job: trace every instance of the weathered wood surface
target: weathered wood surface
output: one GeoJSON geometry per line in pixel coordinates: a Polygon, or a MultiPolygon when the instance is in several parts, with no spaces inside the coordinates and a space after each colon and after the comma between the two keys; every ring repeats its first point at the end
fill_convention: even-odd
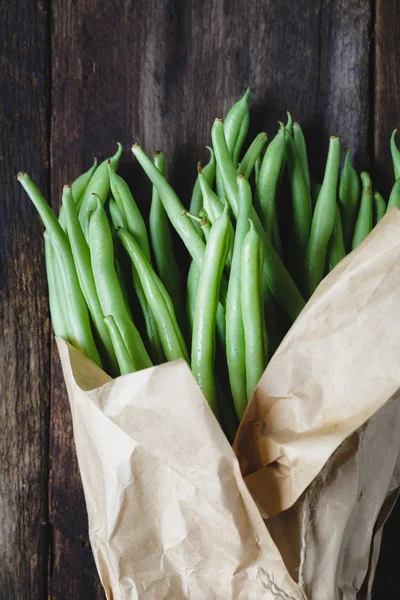
{"type": "MultiPolygon", "coordinates": [[[[15,159],[29,169],[45,190],[48,186],[47,152],[50,143],[51,201],[57,208],[62,187],[90,165],[94,155],[103,158],[112,153],[118,140],[127,148],[120,168],[143,203],[148,196],[128,148],[135,141],[140,141],[147,151],[160,148],[166,152],[169,176],[184,201],[188,200],[198,158],[205,158],[213,118],[224,115],[231,104],[250,86],[252,91],[252,133],[263,130],[273,135],[278,118],[284,120],[288,109],[303,125],[307,138],[312,140],[311,164],[315,177],[321,177],[329,134],[340,134],[343,149],[352,148],[358,168],[377,168],[381,190],[389,188],[388,137],[399,116],[396,106],[396,81],[400,78],[394,24],[384,1],[354,0],[279,2],[257,0],[245,6],[235,0],[220,2],[180,2],[176,0],[115,0],[99,5],[93,0],[55,0],[35,9],[28,3],[22,25],[15,12],[3,10],[8,36],[1,39],[8,77],[2,93],[2,160],[0,168],[6,192],[3,222],[7,236],[0,249],[7,279],[1,297],[6,372],[0,404],[6,436],[0,436],[1,479],[0,484],[0,535],[0,551],[7,569],[0,573],[0,597],[28,599],[46,598],[45,577],[51,600],[103,598],[87,538],[87,522],[72,436],[70,413],[55,348],[50,349],[40,229],[35,213],[14,185],[15,159]],[[38,514],[45,523],[47,516],[47,437],[50,430],[49,519],[52,525],[52,544],[42,540],[40,530],[32,527],[38,514]],[[51,42],[51,107],[48,65],[51,42]],[[29,494],[24,487],[27,478],[31,481],[29,494]],[[30,80],[32,71],[42,74],[30,80]],[[48,419],[49,396],[52,409],[48,419]],[[51,115],[51,141],[48,119],[51,115]]],[[[394,562],[395,536],[388,535],[392,550],[386,544],[378,575],[377,597],[397,597],[399,590],[394,562]],[[391,579],[391,589],[383,581],[383,574],[391,579]]]]}
{"type": "Polygon", "coordinates": [[[47,585],[48,535],[47,521],[48,517],[47,487],[48,483],[48,426],[50,369],[48,303],[43,254],[42,228],[16,177],[17,170],[26,169],[44,190],[48,190],[49,182],[50,86],[49,32],[46,2],[22,0],[17,3],[3,3],[0,10],[0,54],[1,74],[0,97],[0,390],[0,597],[5,600],[34,600],[46,598],[47,585]]]}

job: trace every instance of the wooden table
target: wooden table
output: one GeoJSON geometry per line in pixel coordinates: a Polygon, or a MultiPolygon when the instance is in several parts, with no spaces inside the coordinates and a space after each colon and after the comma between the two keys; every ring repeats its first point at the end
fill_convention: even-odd
{"type": "MultiPolygon", "coordinates": [[[[388,140],[393,128],[400,125],[400,69],[397,34],[400,15],[400,3],[395,0],[299,0],[231,1],[127,0],[99,2],[88,0],[21,0],[1,5],[0,166],[1,347],[0,416],[0,595],[3,600],[73,599],[88,600],[104,598],[88,544],[86,515],[72,438],[70,413],[49,323],[41,222],[14,177],[19,169],[27,170],[57,209],[62,186],[91,164],[93,156],[106,157],[119,140],[127,148],[138,139],[148,151],[160,148],[167,153],[170,178],[186,201],[198,158],[204,157],[213,117],[223,115],[249,84],[252,89],[252,129],[274,131],[277,119],[285,119],[285,109],[290,109],[313,141],[311,160],[315,174],[321,175],[329,133],[341,136],[343,148],[352,147],[357,167],[373,170],[378,188],[386,194],[393,183],[388,140]]],[[[387,523],[376,585],[378,599],[399,598],[400,588],[398,564],[400,509],[396,510],[387,523]]],[[[138,168],[127,150],[121,172],[134,180],[138,168]]]]}

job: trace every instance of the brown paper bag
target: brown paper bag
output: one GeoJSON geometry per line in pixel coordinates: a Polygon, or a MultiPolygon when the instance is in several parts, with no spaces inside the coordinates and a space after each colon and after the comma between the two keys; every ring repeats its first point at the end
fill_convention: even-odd
{"type": "Polygon", "coordinates": [[[392,210],[366,241],[322,283],[272,359],[248,407],[235,443],[247,487],[243,481],[236,458],[185,363],[171,363],[112,380],[65,342],[57,340],[72,409],[75,439],[89,517],[90,540],[107,599],[260,599],[300,600],[306,591],[308,599],[354,598],[353,591],[338,596],[337,564],[354,565],[350,572],[373,573],[379,536],[379,519],[384,520],[385,504],[393,500],[398,485],[397,460],[385,463],[385,453],[397,451],[398,435],[392,419],[397,415],[396,393],[400,383],[400,322],[397,317],[400,295],[400,213],[392,210]],[[362,490],[371,490],[369,430],[376,412],[374,451],[381,448],[379,438],[387,438],[380,465],[384,464],[386,489],[379,483],[373,510],[364,513],[374,519],[375,530],[363,538],[362,553],[341,534],[327,547],[326,520],[332,527],[331,497],[337,509],[341,501],[345,509],[336,513],[342,528],[343,514],[352,520],[353,536],[362,535],[367,522],[346,505],[353,492],[351,469],[365,484],[362,490]],[[325,585],[322,570],[315,571],[320,553],[325,553],[325,567],[333,559],[325,585]],[[381,428],[391,419],[391,440],[381,428]],[[271,535],[260,517],[271,518],[271,535]],[[272,533],[286,561],[287,569],[271,536],[272,533]],[[358,443],[349,436],[360,430],[358,443]],[[303,519],[306,510],[313,512],[313,518],[303,519]],[[329,459],[336,461],[330,471],[329,459]],[[296,585],[301,564],[301,578],[296,585]]]}
{"type": "Polygon", "coordinates": [[[380,545],[381,529],[398,494],[400,477],[400,211],[392,210],[358,249],[347,257],[321,284],[272,359],[265,372],[243,418],[234,446],[239,457],[245,480],[292,575],[309,599],[327,600],[354,599],[360,588],[369,598],[380,545]]]}

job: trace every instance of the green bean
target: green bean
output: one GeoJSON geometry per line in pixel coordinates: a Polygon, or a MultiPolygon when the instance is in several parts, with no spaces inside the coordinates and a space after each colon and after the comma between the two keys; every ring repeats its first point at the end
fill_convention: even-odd
{"type": "MultiPolygon", "coordinates": [[[[200,210],[203,205],[203,201],[199,179],[197,178],[194,186],[191,200],[189,209],[192,214],[198,215],[200,210]]],[[[215,168],[216,168],[214,151],[210,146],[206,146],[210,153],[210,160],[208,164],[204,166],[202,170],[205,178],[210,186],[212,186],[215,176],[215,168]]],[[[200,234],[200,226],[195,223],[195,226],[200,234]]]]}
{"type": "Polygon", "coordinates": [[[108,203],[111,220],[114,228],[117,229],[121,227],[127,228],[127,225],[125,215],[120,209],[117,203],[113,197],[111,197],[108,203]]]}
{"type": "Polygon", "coordinates": [[[70,342],[74,346],[99,366],[101,366],[101,360],[94,341],[90,325],[88,310],[79,283],[69,242],[67,237],[50,207],[36,186],[26,173],[19,173],[17,177],[33,203],[37,210],[51,239],[59,272],[62,279],[66,302],[68,320],[70,328],[70,342]]]}
{"type": "Polygon", "coordinates": [[[127,184],[113,169],[111,163],[108,164],[111,191],[120,209],[125,216],[128,231],[136,240],[149,262],[151,259],[150,248],[147,234],[146,225],[127,184]]]}
{"type": "Polygon", "coordinates": [[[110,189],[110,180],[108,170],[108,161],[110,160],[111,165],[114,170],[116,169],[123,151],[122,145],[118,142],[118,149],[114,156],[104,161],[98,166],[83,193],[79,209],[79,219],[82,225],[87,217],[87,212],[91,210],[92,200],[92,194],[95,193],[99,197],[102,204],[104,205],[107,199],[110,189]]]}
{"type": "Polygon", "coordinates": [[[295,122],[293,125],[293,138],[295,146],[306,184],[309,191],[310,189],[310,176],[308,162],[306,143],[302,129],[299,123],[295,122]]]}
{"type": "Polygon", "coordinates": [[[85,213],[80,220],[81,227],[85,238],[88,244],[89,242],[89,224],[91,217],[93,213],[96,209],[98,200],[100,200],[97,194],[93,193],[91,199],[86,202],[85,213]]]}
{"type": "Polygon", "coordinates": [[[395,182],[391,191],[389,198],[387,210],[389,210],[393,207],[400,208],[400,178],[398,178],[395,182]]]}
{"type": "Polygon", "coordinates": [[[252,200],[251,188],[249,183],[242,174],[237,179],[239,194],[239,209],[235,232],[233,256],[228,288],[226,307],[226,338],[227,360],[230,384],[232,394],[237,415],[240,421],[247,405],[246,376],[244,337],[240,291],[241,283],[241,256],[242,246],[250,225],[249,216],[252,200]]]}
{"type": "Polygon", "coordinates": [[[285,146],[292,200],[293,214],[293,227],[295,242],[295,251],[301,262],[306,252],[311,230],[312,216],[312,208],[310,192],[308,188],[299,157],[293,138],[286,129],[285,136],[285,146]]]}
{"type": "Polygon", "coordinates": [[[386,203],[383,197],[377,192],[376,191],[374,195],[375,209],[375,223],[377,224],[383,217],[386,213],[387,208],[386,203]]]}
{"type": "Polygon", "coordinates": [[[238,167],[237,172],[238,175],[243,174],[248,180],[262,151],[267,141],[267,134],[263,132],[258,134],[249,147],[238,167]]]}
{"type": "Polygon", "coordinates": [[[372,214],[372,184],[371,179],[368,173],[364,172],[360,174],[362,185],[362,190],[361,201],[353,236],[352,245],[353,250],[360,245],[362,241],[366,238],[371,231],[373,219],[372,214]]]}
{"type": "MultiPolygon", "coordinates": [[[[96,157],[92,166],[89,170],[82,174],[73,182],[71,186],[72,188],[73,198],[79,212],[80,203],[83,193],[87,186],[97,167],[98,163],[96,157]]],[[[63,208],[61,205],[59,216],[59,220],[60,224],[65,231],[65,218],[63,212],[63,208]]]]}
{"type": "Polygon", "coordinates": [[[205,243],[191,221],[185,215],[185,210],[181,202],[175,192],[166,180],[152,163],[140,146],[136,143],[132,148],[132,152],[136,157],[149,178],[156,188],[168,216],[173,226],[183,241],[191,256],[200,266],[203,258],[205,247],[205,243]]]}
{"type": "MultiPolygon", "coordinates": [[[[167,215],[155,187],[153,185],[149,222],[150,237],[157,270],[159,276],[171,297],[178,315],[182,315],[182,284],[180,272],[176,259],[173,244],[169,222],[167,215]]],[[[153,155],[154,163],[163,176],[165,173],[165,161],[164,154],[160,152],[153,155]]]]}
{"type": "Polygon", "coordinates": [[[215,336],[216,318],[220,293],[220,285],[229,245],[229,222],[228,205],[226,204],[223,213],[216,221],[212,227],[201,268],[195,307],[193,327],[191,359],[192,371],[210,406],[214,412],[218,414],[217,394],[213,371],[213,367],[215,351],[215,336]]]}
{"type": "Polygon", "coordinates": [[[200,268],[198,264],[193,260],[192,261],[189,268],[187,280],[186,312],[190,330],[190,340],[192,336],[193,323],[196,300],[198,285],[200,274],[200,268]]]}
{"type": "Polygon", "coordinates": [[[96,209],[93,213],[89,225],[89,243],[92,268],[97,292],[102,309],[104,315],[110,315],[114,318],[128,351],[135,370],[146,368],[152,364],[138,331],[129,316],[115,269],[113,242],[111,233],[106,214],[99,198],[96,209]]]}
{"type": "Polygon", "coordinates": [[[78,215],[71,188],[70,186],[64,186],[63,192],[62,203],[64,210],[67,231],[80,286],[82,291],[96,330],[99,336],[103,350],[102,354],[106,356],[106,363],[112,375],[118,374],[118,366],[116,357],[108,329],[104,321],[104,315],[99,300],[91,267],[91,260],[89,247],[86,241],[80,225],[78,215]]]}
{"type": "Polygon", "coordinates": [[[135,239],[125,229],[119,229],[117,234],[124,247],[131,259],[137,271],[148,303],[156,321],[157,327],[165,356],[168,361],[172,361],[181,358],[189,362],[189,357],[176,318],[174,311],[171,314],[172,301],[168,306],[165,300],[165,296],[167,292],[135,239]],[[160,292],[160,288],[163,288],[163,293],[160,292]]]}
{"type": "Polygon", "coordinates": [[[244,238],[241,254],[241,304],[245,344],[246,386],[248,400],[250,398],[264,371],[267,360],[265,353],[265,347],[267,338],[262,299],[262,270],[264,257],[261,238],[251,220],[250,229],[244,238]]]}
{"type": "Polygon", "coordinates": [[[59,287],[60,279],[58,275],[53,246],[49,235],[46,230],[44,234],[45,248],[45,260],[48,286],[51,320],[55,336],[60,337],[69,343],[70,338],[68,322],[66,318],[65,297],[63,291],[61,294],[59,287]]]}
{"type": "Polygon", "coordinates": [[[395,180],[397,180],[400,176],[400,152],[397,147],[396,144],[395,138],[397,130],[398,129],[395,129],[392,134],[390,140],[390,146],[392,158],[394,169],[395,180]]]}
{"type": "Polygon", "coordinates": [[[287,113],[287,120],[286,129],[289,133],[292,137],[293,135],[293,121],[291,113],[288,110],[287,113]]]}
{"type": "Polygon", "coordinates": [[[312,221],[311,231],[305,259],[306,273],[306,287],[310,297],[323,277],[325,265],[328,244],[335,224],[336,212],[337,190],[337,186],[340,156],[340,142],[338,136],[332,136],[330,139],[328,156],[326,166],[324,178],[319,196],[316,204],[312,221]]]}
{"type": "Polygon", "coordinates": [[[247,134],[249,119],[249,108],[248,108],[250,93],[250,89],[248,88],[242,98],[233,105],[226,115],[224,122],[224,132],[227,145],[230,154],[233,159],[234,156],[235,148],[239,140],[242,145],[247,134]],[[246,126],[246,120],[247,122],[247,129],[246,126]]]}
{"type": "Polygon", "coordinates": [[[235,145],[232,155],[232,159],[234,166],[238,165],[243,145],[248,133],[249,125],[249,111],[247,107],[240,126],[239,133],[235,145]]]}
{"type": "Polygon", "coordinates": [[[203,206],[210,220],[212,225],[218,217],[222,214],[224,208],[224,204],[220,198],[215,194],[211,187],[208,183],[205,177],[200,163],[198,163],[198,179],[200,186],[203,202],[203,206]]]}
{"type": "Polygon", "coordinates": [[[333,270],[334,268],[346,255],[343,238],[343,234],[341,218],[340,210],[338,205],[336,205],[335,223],[329,243],[328,248],[328,253],[329,269],[333,270]]]}
{"type": "MultiPolygon", "coordinates": [[[[296,285],[285,268],[277,253],[274,249],[266,233],[261,224],[260,220],[253,207],[251,207],[250,216],[262,238],[265,250],[265,257],[263,269],[263,278],[267,282],[267,286],[284,309],[288,316],[294,321],[304,306],[305,303],[296,285]]],[[[217,162],[220,166],[228,201],[236,218],[238,214],[238,189],[235,170],[231,161],[223,132],[221,120],[216,119],[212,130],[213,145],[217,162]]]]}
{"type": "Polygon", "coordinates": [[[351,150],[349,149],[346,153],[341,175],[339,189],[339,203],[341,212],[344,242],[346,251],[350,252],[354,232],[354,228],[357,218],[360,202],[361,195],[360,184],[360,180],[358,175],[351,163],[351,150]]]}
{"type": "Polygon", "coordinates": [[[314,210],[321,190],[322,185],[311,178],[310,179],[310,189],[312,205],[312,209],[314,210]]]}
{"type": "Polygon", "coordinates": [[[116,356],[118,363],[119,368],[121,375],[129,374],[135,371],[135,366],[131,358],[122,336],[114,319],[110,314],[104,318],[105,325],[108,327],[109,334],[115,349],[116,356]]]}
{"type": "Polygon", "coordinates": [[[256,186],[258,199],[262,216],[262,220],[265,231],[270,239],[274,239],[272,233],[274,225],[276,221],[276,201],[277,187],[280,173],[282,168],[285,152],[285,129],[283,124],[280,124],[279,131],[268,146],[265,152],[256,186]]]}

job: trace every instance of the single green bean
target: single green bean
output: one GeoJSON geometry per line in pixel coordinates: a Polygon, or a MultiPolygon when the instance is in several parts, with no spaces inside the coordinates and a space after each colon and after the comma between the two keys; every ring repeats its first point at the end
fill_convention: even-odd
{"type": "Polygon", "coordinates": [[[341,173],[339,189],[339,203],[341,211],[344,243],[347,252],[351,251],[351,246],[361,198],[361,189],[359,176],[351,163],[351,151],[349,148],[346,153],[345,159],[341,173]]]}
{"type": "Polygon", "coordinates": [[[276,202],[277,186],[285,155],[285,129],[283,124],[281,124],[278,132],[266,149],[262,162],[256,187],[258,199],[262,216],[262,222],[265,230],[269,238],[273,240],[272,232],[276,218],[276,202]]]}
{"type": "Polygon", "coordinates": [[[145,223],[140,211],[135,202],[128,186],[124,179],[117,174],[112,167],[111,163],[108,163],[111,191],[120,209],[125,216],[128,231],[136,240],[149,262],[151,260],[151,256],[147,232],[145,223]]]}
{"type": "Polygon", "coordinates": [[[102,309],[104,315],[110,315],[114,318],[128,351],[136,371],[151,366],[151,361],[137,329],[129,316],[114,265],[114,252],[112,236],[106,214],[101,202],[97,198],[97,208],[93,213],[89,225],[89,243],[92,269],[97,292],[102,309]]]}
{"type": "Polygon", "coordinates": [[[246,139],[249,128],[249,112],[248,108],[244,115],[241,124],[238,135],[232,155],[232,159],[234,166],[238,166],[241,153],[245,139],[246,139]]]}
{"type": "Polygon", "coordinates": [[[226,141],[231,157],[233,158],[235,148],[239,140],[242,139],[242,145],[247,134],[247,130],[243,136],[244,129],[241,131],[245,119],[245,126],[247,118],[247,128],[248,130],[249,106],[250,89],[248,88],[242,98],[233,105],[226,115],[224,122],[224,132],[226,141]]]}
{"type": "Polygon", "coordinates": [[[267,338],[263,308],[262,291],[262,275],[263,257],[262,240],[251,220],[249,231],[244,238],[241,255],[241,304],[245,344],[246,386],[248,400],[250,398],[264,371],[267,361],[265,350],[265,343],[267,338]]]}
{"type": "Polygon", "coordinates": [[[216,318],[219,301],[221,280],[229,245],[229,222],[228,205],[226,204],[223,213],[212,226],[210,236],[206,248],[201,268],[194,314],[191,356],[192,371],[210,406],[215,413],[219,413],[216,388],[213,372],[215,349],[215,338],[216,318]]]}
{"type": "MultiPolygon", "coordinates": [[[[191,200],[189,209],[192,214],[198,215],[200,210],[203,205],[203,201],[199,179],[197,178],[194,186],[191,200]]],[[[210,186],[212,187],[215,176],[215,170],[216,166],[215,159],[215,155],[213,150],[210,146],[206,146],[210,153],[210,160],[207,165],[204,166],[202,170],[205,178],[210,186]]],[[[200,225],[194,223],[195,226],[200,234],[200,225]]]]}
{"type": "Polygon", "coordinates": [[[289,133],[292,137],[293,135],[293,121],[291,113],[288,110],[287,113],[287,120],[286,129],[289,133]]]}
{"type": "Polygon", "coordinates": [[[383,217],[386,213],[387,207],[386,203],[384,199],[379,192],[375,192],[374,196],[375,208],[375,223],[377,224],[383,217]]]}
{"type": "MultiPolygon", "coordinates": [[[[89,183],[92,176],[97,168],[98,162],[96,157],[92,166],[89,170],[82,174],[73,182],[71,186],[72,188],[73,198],[78,211],[79,211],[80,202],[84,191],[89,183]]],[[[65,218],[63,212],[63,208],[61,205],[59,216],[59,220],[60,224],[65,231],[65,218]]]]}
{"type": "Polygon", "coordinates": [[[117,234],[121,242],[131,259],[137,271],[148,303],[156,321],[157,327],[165,356],[168,361],[172,361],[181,358],[189,362],[189,358],[186,347],[183,341],[183,336],[176,333],[180,331],[174,311],[171,315],[170,310],[173,302],[168,306],[164,299],[167,292],[161,281],[156,274],[136,240],[125,229],[119,229],[117,234]],[[160,292],[160,287],[163,287],[163,293],[160,292]]]}
{"type": "Polygon", "coordinates": [[[360,174],[362,185],[362,192],[361,201],[353,236],[352,245],[353,250],[359,246],[372,230],[373,217],[372,202],[373,202],[372,195],[372,184],[371,179],[368,173],[364,172],[360,174]]]}
{"type": "Polygon", "coordinates": [[[51,239],[58,268],[62,280],[65,293],[68,320],[70,327],[70,342],[74,346],[99,366],[101,366],[101,360],[94,341],[90,325],[88,310],[79,283],[70,245],[67,237],[50,207],[36,186],[26,173],[19,173],[17,177],[36,208],[51,239]]]}
{"type": "Polygon", "coordinates": [[[337,187],[340,157],[340,142],[337,136],[330,137],[329,149],[324,178],[320,193],[316,204],[312,221],[311,231],[305,259],[306,275],[306,288],[310,297],[323,277],[325,265],[328,244],[335,224],[337,195],[337,187]]]}
{"type": "Polygon", "coordinates": [[[395,129],[392,134],[390,140],[390,146],[392,158],[394,169],[395,180],[397,180],[400,176],[400,152],[397,147],[395,139],[397,129],[395,129]]]}
{"type": "MultiPolygon", "coordinates": [[[[250,216],[263,240],[265,252],[265,257],[263,269],[263,277],[267,284],[266,288],[271,290],[276,299],[281,305],[289,317],[294,321],[303,308],[305,303],[296,285],[284,266],[276,251],[274,249],[270,240],[262,226],[261,222],[253,207],[251,207],[250,216]]],[[[221,120],[216,119],[212,131],[213,145],[217,162],[220,166],[228,201],[236,218],[238,214],[238,188],[236,180],[236,173],[229,155],[223,133],[222,124],[221,120]]]]}
{"type": "Polygon", "coordinates": [[[192,338],[192,334],[194,314],[195,308],[198,285],[200,274],[200,268],[198,264],[193,260],[192,261],[189,268],[187,280],[186,312],[190,331],[190,339],[192,338]]]}
{"type": "Polygon", "coordinates": [[[118,375],[118,364],[108,329],[104,321],[104,316],[98,296],[91,266],[91,260],[89,247],[85,239],[79,220],[78,215],[71,188],[70,186],[64,186],[63,192],[62,203],[64,210],[66,224],[66,228],[79,281],[80,286],[90,313],[95,328],[99,336],[102,348],[101,354],[106,357],[105,361],[111,375],[118,375]]]}
{"type": "Polygon", "coordinates": [[[400,208],[400,178],[398,178],[395,182],[391,191],[389,198],[387,210],[389,210],[393,207],[400,208]]]}
{"type": "Polygon", "coordinates": [[[45,260],[48,286],[51,320],[55,336],[63,339],[68,342],[70,341],[69,325],[68,323],[65,304],[65,296],[63,290],[61,294],[59,288],[60,280],[55,259],[53,245],[49,235],[46,230],[44,234],[45,248],[45,260]]]}
{"type": "Polygon", "coordinates": [[[110,337],[114,346],[119,368],[121,375],[129,374],[135,371],[135,366],[131,358],[122,336],[114,319],[110,314],[104,318],[105,325],[108,327],[110,337]]]}
{"type": "Polygon", "coordinates": [[[312,206],[310,192],[306,182],[301,162],[292,136],[287,129],[285,135],[285,146],[292,200],[293,214],[293,228],[295,244],[295,251],[300,260],[303,261],[306,252],[311,230],[312,216],[312,206]]]}
{"type": "Polygon", "coordinates": [[[205,177],[200,163],[198,163],[198,179],[200,186],[203,202],[203,206],[212,224],[213,224],[218,217],[222,214],[224,208],[224,204],[222,200],[217,196],[208,183],[205,177]]]}
{"type": "Polygon", "coordinates": [[[293,138],[295,146],[306,184],[309,191],[310,189],[310,176],[306,144],[303,132],[301,127],[299,123],[295,122],[293,125],[293,138]]]}
{"type": "Polygon", "coordinates": [[[156,188],[168,216],[173,226],[180,236],[192,257],[200,266],[203,258],[205,248],[205,244],[203,240],[190,219],[185,216],[185,210],[181,202],[175,192],[166,180],[137,143],[132,148],[132,152],[136,157],[149,178],[156,188]]]}
{"type": "Polygon", "coordinates": [[[125,215],[120,209],[117,203],[112,196],[109,200],[108,205],[111,219],[114,229],[117,229],[121,227],[127,228],[127,224],[126,220],[125,215]]]}
{"type": "Polygon", "coordinates": [[[262,151],[267,141],[267,134],[263,132],[258,134],[249,147],[238,167],[237,172],[238,175],[243,174],[248,180],[262,151]]]}
{"type": "Polygon", "coordinates": [[[255,183],[257,187],[257,185],[260,171],[262,163],[262,159],[261,156],[259,156],[256,161],[254,169],[255,171],[255,183]]]}
{"type": "Polygon", "coordinates": [[[333,270],[335,267],[346,255],[343,238],[343,234],[340,210],[338,205],[336,205],[335,223],[329,243],[328,248],[328,253],[329,269],[333,270]]]}
{"type": "Polygon", "coordinates": [[[116,169],[123,151],[122,145],[118,142],[118,149],[114,156],[102,162],[97,168],[90,180],[81,197],[79,209],[79,219],[82,225],[82,229],[86,218],[86,212],[91,211],[92,201],[92,194],[95,193],[99,197],[102,204],[104,205],[108,197],[110,189],[110,180],[108,170],[108,161],[110,160],[111,165],[114,170],[116,169]]]}
{"type": "Polygon", "coordinates": [[[251,186],[242,174],[237,179],[239,194],[239,208],[234,241],[234,246],[231,270],[229,280],[226,307],[226,345],[228,370],[231,390],[237,415],[240,421],[247,405],[246,376],[245,348],[240,289],[241,289],[241,255],[243,243],[250,226],[249,215],[252,202],[251,186]]]}
{"type": "MultiPolygon", "coordinates": [[[[155,186],[153,186],[149,222],[150,237],[157,270],[159,276],[171,297],[178,315],[182,315],[182,284],[180,270],[175,255],[169,221],[155,186]]],[[[165,161],[164,154],[160,152],[153,155],[154,164],[163,176],[165,173],[165,161]]]]}

